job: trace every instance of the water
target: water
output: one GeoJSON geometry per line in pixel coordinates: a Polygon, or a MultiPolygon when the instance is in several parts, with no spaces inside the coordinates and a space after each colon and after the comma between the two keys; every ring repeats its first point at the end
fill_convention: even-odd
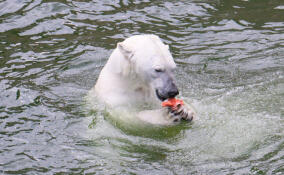
{"type": "Polygon", "coordinates": [[[211,1],[207,0],[193,1],[87,1],[81,1],[1,0],[0,6],[0,174],[58,174],[63,173],[86,174],[261,174],[284,174],[284,47],[284,1],[265,0],[261,1],[221,0],[211,1]],[[192,124],[184,123],[178,126],[162,128],[136,128],[112,121],[105,114],[89,109],[84,98],[95,83],[99,73],[116,44],[131,35],[149,33],[158,34],[170,48],[178,67],[176,74],[179,87],[185,100],[193,105],[198,112],[199,118],[192,124]]]}

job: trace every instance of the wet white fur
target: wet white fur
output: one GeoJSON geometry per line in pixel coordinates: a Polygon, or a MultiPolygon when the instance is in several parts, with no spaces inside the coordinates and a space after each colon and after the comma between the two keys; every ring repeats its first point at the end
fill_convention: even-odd
{"type": "Polygon", "coordinates": [[[113,52],[101,72],[94,88],[94,92],[100,101],[106,104],[109,108],[116,109],[123,107],[135,108],[147,104],[153,109],[149,110],[137,111],[137,117],[147,122],[155,124],[169,124],[173,122],[165,110],[161,108],[161,103],[156,96],[155,91],[155,87],[159,87],[161,79],[157,78],[153,79],[149,73],[155,69],[172,70],[176,67],[167,45],[163,44],[159,37],[155,35],[137,35],[129,38],[120,43],[117,44],[117,48],[113,52]]]}

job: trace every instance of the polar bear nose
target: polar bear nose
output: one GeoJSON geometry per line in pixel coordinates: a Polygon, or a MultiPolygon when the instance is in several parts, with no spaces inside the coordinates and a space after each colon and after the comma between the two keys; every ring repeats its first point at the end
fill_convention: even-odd
{"type": "Polygon", "coordinates": [[[171,89],[168,93],[168,97],[171,98],[173,98],[179,94],[179,92],[176,86],[174,85],[172,89],[171,87],[171,89]]]}

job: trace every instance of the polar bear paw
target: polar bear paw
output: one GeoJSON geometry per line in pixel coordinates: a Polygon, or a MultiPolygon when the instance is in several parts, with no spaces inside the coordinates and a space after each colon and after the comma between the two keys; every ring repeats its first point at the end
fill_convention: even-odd
{"type": "Polygon", "coordinates": [[[176,123],[177,122],[181,122],[179,121],[184,120],[190,122],[192,121],[195,115],[195,114],[192,110],[188,108],[183,105],[180,105],[177,110],[173,110],[172,108],[168,108],[168,110],[171,120],[176,123]]]}

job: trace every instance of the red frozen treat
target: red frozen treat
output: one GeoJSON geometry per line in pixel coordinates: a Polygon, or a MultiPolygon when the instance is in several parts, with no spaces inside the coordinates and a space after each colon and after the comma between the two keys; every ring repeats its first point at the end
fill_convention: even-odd
{"type": "Polygon", "coordinates": [[[174,98],[171,98],[167,100],[163,102],[162,101],[162,106],[165,107],[169,107],[173,110],[177,110],[179,106],[185,105],[184,104],[183,100],[178,99],[174,98]]]}

